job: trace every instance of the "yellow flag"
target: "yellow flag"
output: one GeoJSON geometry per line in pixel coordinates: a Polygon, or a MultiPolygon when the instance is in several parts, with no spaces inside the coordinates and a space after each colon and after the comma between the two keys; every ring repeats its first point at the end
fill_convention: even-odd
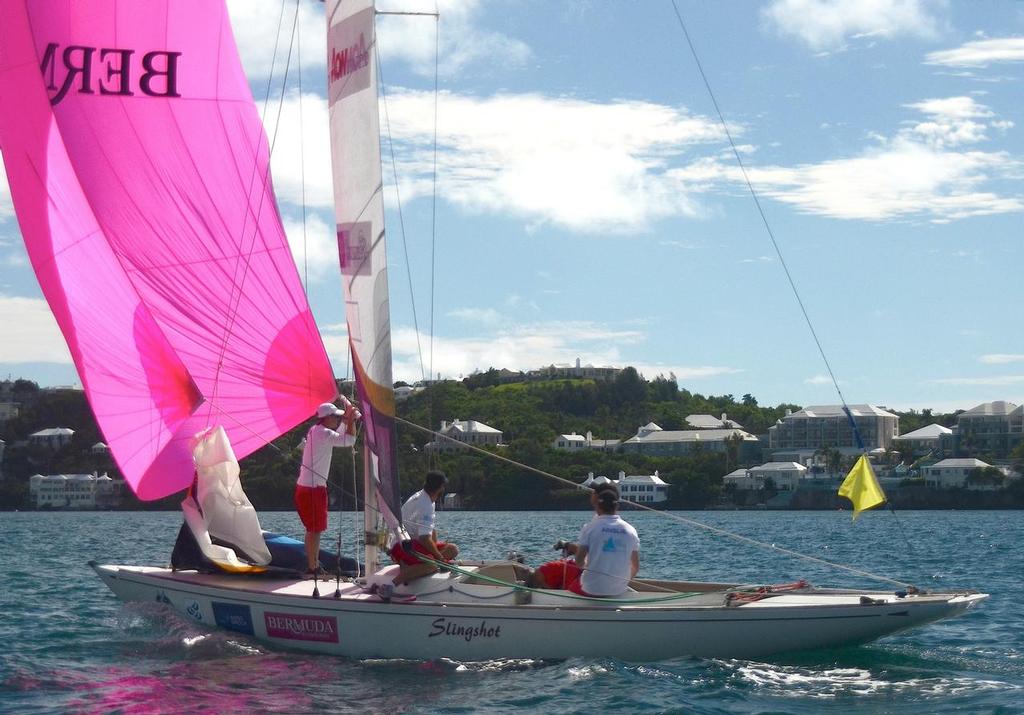
{"type": "Polygon", "coordinates": [[[866,455],[862,455],[855,464],[843,482],[838,491],[839,495],[847,498],[853,503],[853,519],[855,520],[861,511],[868,510],[885,503],[886,498],[878,482],[866,455]]]}

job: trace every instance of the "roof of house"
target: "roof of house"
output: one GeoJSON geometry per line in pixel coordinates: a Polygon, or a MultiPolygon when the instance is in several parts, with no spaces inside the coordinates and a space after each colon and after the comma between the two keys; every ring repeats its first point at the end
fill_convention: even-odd
{"type": "Polygon", "coordinates": [[[983,468],[991,466],[987,463],[975,458],[951,458],[938,461],[929,468],[983,468]]]}
{"type": "Polygon", "coordinates": [[[64,436],[70,436],[74,434],[74,431],[68,428],[47,428],[31,434],[30,437],[41,437],[64,436]]]}
{"type": "Polygon", "coordinates": [[[685,418],[688,425],[698,429],[709,429],[732,428],[743,429],[742,425],[734,421],[723,415],[723,420],[707,414],[692,414],[685,418]]]}
{"type": "Polygon", "coordinates": [[[1015,403],[1004,401],[993,401],[978,405],[960,414],[960,418],[966,417],[985,416],[999,416],[1008,415],[1019,407],[1015,403]]]}
{"type": "Polygon", "coordinates": [[[943,435],[951,434],[952,430],[941,425],[934,423],[908,433],[898,436],[893,439],[898,440],[931,439],[937,438],[943,435]]]}
{"type": "Polygon", "coordinates": [[[463,421],[458,419],[452,421],[447,425],[446,430],[455,430],[467,433],[501,433],[501,430],[496,429],[485,424],[474,420],[467,420],[463,421]]]}
{"type": "MultiPolygon", "coordinates": [[[[845,417],[845,413],[842,405],[821,405],[819,406],[809,406],[787,416],[786,419],[798,419],[832,417],[845,417]]],[[[847,406],[854,417],[864,416],[897,417],[893,413],[881,408],[865,404],[847,406]]]]}
{"type": "Polygon", "coordinates": [[[621,484],[624,483],[639,483],[661,485],[666,485],[668,484],[657,475],[628,475],[616,481],[621,484]]]}
{"type": "Polygon", "coordinates": [[[748,470],[744,468],[740,468],[733,471],[723,477],[723,479],[731,478],[736,479],[740,478],[744,478],[748,476],[748,470]]]}
{"type": "Polygon", "coordinates": [[[568,435],[564,434],[559,435],[558,438],[563,439],[570,442],[585,442],[586,440],[585,436],[573,433],[568,435]]]}
{"type": "Polygon", "coordinates": [[[742,430],[736,429],[671,430],[667,431],[660,429],[644,434],[638,434],[628,439],[623,443],[664,443],[687,442],[698,442],[705,441],[709,442],[722,441],[735,435],[739,435],[743,441],[758,441],[756,437],[742,430]]]}
{"type": "Polygon", "coordinates": [[[795,462],[770,462],[754,467],[750,470],[767,471],[807,471],[806,467],[795,462]]]}

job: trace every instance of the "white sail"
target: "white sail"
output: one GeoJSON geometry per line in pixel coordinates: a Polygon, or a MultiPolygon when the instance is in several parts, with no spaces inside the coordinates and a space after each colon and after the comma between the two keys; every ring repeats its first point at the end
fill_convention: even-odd
{"type": "MultiPolygon", "coordinates": [[[[382,524],[396,530],[400,522],[397,470],[394,453],[395,435],[389,304],[381,172],[375,37],[375,12],[372,0],[329,0],[327,7],[328,45],[328,96],[337,233],[350,345],[364,423],[364,478],[367,533],[379,533],[382,524]]],[[[375,568],[376,555],[368,535],[367,570],[375,568]]]]}

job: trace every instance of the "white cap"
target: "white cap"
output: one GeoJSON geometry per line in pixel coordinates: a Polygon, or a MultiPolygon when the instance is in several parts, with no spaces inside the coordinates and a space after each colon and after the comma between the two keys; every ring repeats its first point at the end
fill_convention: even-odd
{"type": "Polygon", "coordinates": [[[317,409],[316,414],[317,418],[322,419],[331,416],[343,416],[344,412],[332,403],[322,403],[317,409]]]}

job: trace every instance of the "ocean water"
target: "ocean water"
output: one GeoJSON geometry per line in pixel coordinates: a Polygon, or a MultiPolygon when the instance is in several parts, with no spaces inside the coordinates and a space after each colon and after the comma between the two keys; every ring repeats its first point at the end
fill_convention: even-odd
{"type": "MultiPolygon", "coordinates": [[[[208,631],[157,604],[122,604],[87,567],[87,561],[165,565],[181,520],[175,513],[0,513],[0,551],[4,559],[0,592],[0,712],[167,713],[217,712],[502,713],[512,712],[745,713],[900,712],[1024,713],[1024,615],[1020,606],[1024,563],[1024,512],[871,512],[852,524],[848,512],[708,512],[679,514],[762,541],[934,589],[972,587],[993,597],[964,616],[864,646],[804,653],[763,662],[685,658],[646,664],[625,663],[614,658],[466,663],[447,661],[356,661],[273,649],[232,633],[208,631]]],[[[641,575],[774,583],[806,578],[816,585],[875,585],[861,577],[718,537],[652,513],[626,513],[641,535],[641,575]]],[[[534,564],[555,556],[550,545],[559,538],[573,538],[588,516],[585,512],[525,513],[446,512],[438,515],[439,535],[458,543],[468,558],[495,558],[514,548],[534,564]]],[[[263,527],[302,537],[294,513],[263,513],[263,527]]],[[[332,543],[341,524],[342,542],[350,551],[356,535],[354,515],[331,515],[332,543]]]]}

